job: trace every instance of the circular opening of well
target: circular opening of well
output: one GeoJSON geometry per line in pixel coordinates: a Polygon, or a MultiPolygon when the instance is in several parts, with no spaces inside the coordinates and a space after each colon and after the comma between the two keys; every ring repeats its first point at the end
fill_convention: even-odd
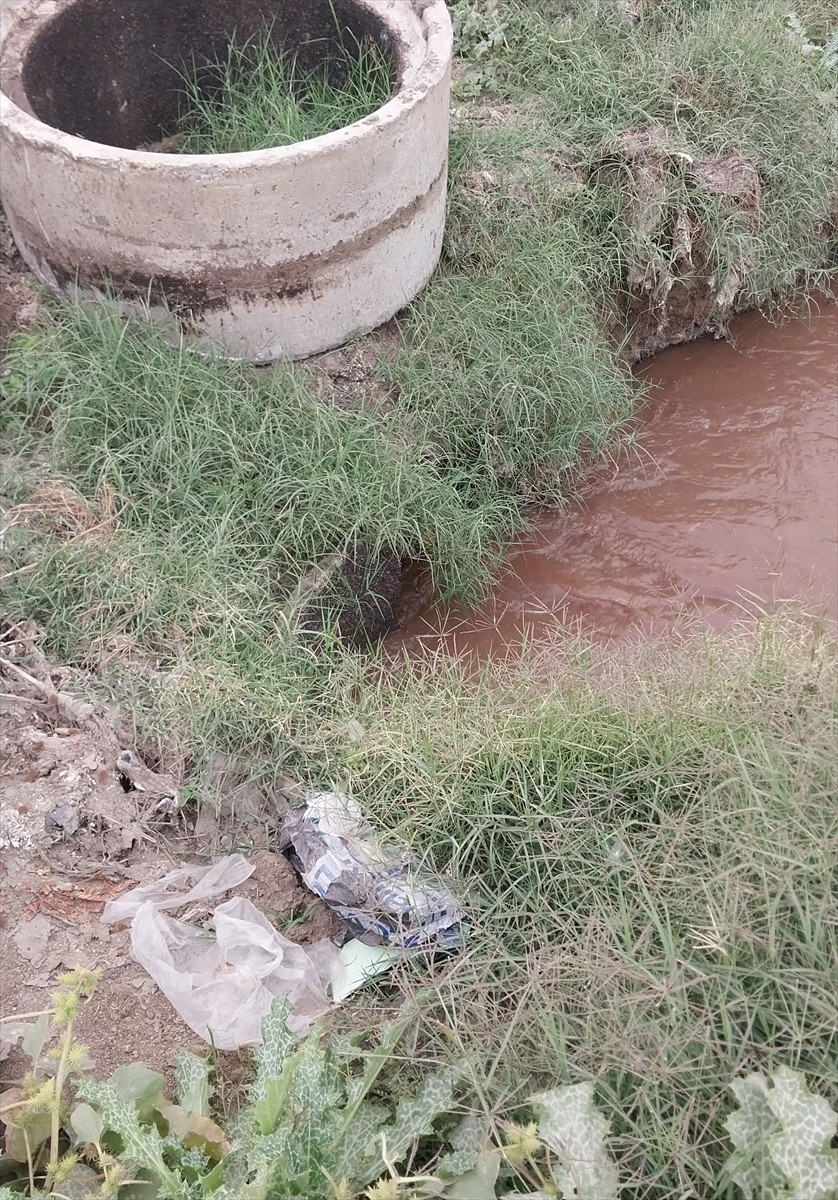
{"type": "MultiPolygon", "coordinates": [[[[399,47],[386,25],[373,11],[349,0],[76,0],[50,21],[30,43],[23,62],[22,85],[33,114],[48,125],[87,140],[127,149],[150,148],[178,134],[183,119],[186,82],[193,79],[202,97],[212,103],[220,91],[218,65],[230,61],[231,48],[273,47],[278,58],[292,64],[296,80],[325,79],[339,94],[359,47],[385,62],[390,81],[400,73],[399,47]]],[[[217,149],[249,149],[260,144],[232,142],[217,149]]],[[[349,110],[347,123],[364,113],[349,110]]]]}

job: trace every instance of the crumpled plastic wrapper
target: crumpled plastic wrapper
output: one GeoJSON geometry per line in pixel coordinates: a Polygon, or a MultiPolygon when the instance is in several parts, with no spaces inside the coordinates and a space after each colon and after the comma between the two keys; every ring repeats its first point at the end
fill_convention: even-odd
{"type": "Polygon", "coordinates": [[[31,1022],[8,1019],[0,1022],[0,1062],[4,1061],[8,1056],[11,1050],[24,1035],[31,1026],[31,1022]]]}
{"type": "Polygon", "coordinates": [[[362,942],[372,945],[384,945],[405,949],[457,949],[462,943],[462,925],[465,919],[459,901],[439,877],[414,860],[407,851],[382,842],[364,819],[360,807],[353,798],[333,791],[309,794],[304,804],[288,811],[280,831],[279,850],[287,854],[308,888],[323,900],[362,942]]]}
{"type": "Polygon", "coordinates": [[[254,868],[242,854],[233,854],[224,857],[210,866],[186,866],[172,870],[160,879],[134,888],[106,904],[101,919],[106,925],[131,920],[146,902],[151,902],[157,910],[177,908],[205,900],[239,885],[253,873],[254,868]]]}
{"type": "Polygon", "coordinates": [[[326,989],[338,951],[327,939],[305,949],[282,936],[247,898],[236,896],[215,908],[212,918],[215,934],[165,915],[149,899],[138,909],[131,925],[132,952],[191,1029],[221,1051],[261,1042],[260,1026],[275,997],[288,993],[294,1008],[287,1024],[294,1033],[304,1034],[314,1020],[333,1007],[326,989]]]}

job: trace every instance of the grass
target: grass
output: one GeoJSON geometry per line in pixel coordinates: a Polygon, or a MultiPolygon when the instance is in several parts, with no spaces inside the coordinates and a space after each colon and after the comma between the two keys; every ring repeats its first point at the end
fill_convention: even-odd
{"type": "Polygon", "coordinates": [[[447,1021],[465,1053],[488,1055],[495,1068],[489,1095],[506,1114],[532,1085],[595,1078],[598,1099],[612,1121],[626,1197],[720,1196],[720,1166],[729,1149],[721,1122],[732,1107],[726,1088],[732,1076],[785,1063],[805,1071],[817,1091],[838,1100],[835,974],[838,963],[838,911],[834,889],[838,778],[834,749],[838,727],[836,644],[787,616],[720,638],[693,632],[681,639],[596,658],[571,637],[544,659],[492,670],[465,686],[456,664],[443,658],[388,678],[357,696],[352,712],[364,733],[348,738],[339,721],[320,733],[335,782],[352,790],[379,823],[451,875],[477,916],[463,955],[428,968],[447,1021]]]}
{"type": "MultiPolygon", "coordinates": [[[[390,393],[349,408],[317,393],[304,366],[257,371],[174,348],[141,323],[124,324],[108,306],[86,311],[58,305],[44,325],[12,341],[4,381],[8,446],[24,474],[6,473],[11,500],[29,499],[29,524],[6,532],[10,613],[43,623],[52,655],[97,667],[125,647],[165,668],[164,682],[141,685],[129,674],[109,676],[123,705],[138,703],[145,737],[179,753],[197,778],[214,753],[235,754],[267,782],[287,771],[315,784],[350,787],[375,819],[454,876],[478,915],[465,954],[419,971],[432,979],[459,1049],[489,1048],[491,1084],[485,1103],[507,1114],[532,1084],[592,1078],[614,1124],[627,1197],[725,1196],[718,1179],[727,1084],[733,1074],[781,1062],[805,1068],[815,1088],[834,1097],[836,914],[830,876],[835,830],[835,646],[794,621],[597,660],[570,638],[555,661],[493,669],[467,683],[444,657],[406,670],[296,636],[288,607],[299,577],[332,555],[358,548],[426,561],[438,593],[477,596],[530,503],[562,501],[590,459],[614,452],[638,397],[623,362],[633,334],[626,316],[643,291],[681,275],[672,229],[687,219],[695,248],[691,278],[739,279],[740,303],[754,303],[823,284],[837,159],[825,98],[834,84],[817,52],[805,53],[776,0],[650,0],[633,26],[608,2],[455,6],[464,51],[451,151],[450,205],[444,260],[435,280],[401,318],[398,351],[381,365],[390,393]],[[661,125],[667,147],[654,174],[655,220],[642,220],[643,180],[629,162],[598,172],[602,143],[643,125],[661,125]],[[696,186],[685,160],[731,154],[759,170],[759,213],[696,186]]],[[[810,35],[825,41],[831,6],[813,3],[796,9],[810,35]]]]}
{"type": "MultiPolygon", "coordinates": [[[[556,501],[572,489],[579,460],[602,452],[635,402],[615,364],[614,346],[626,337],[626,311],[650,307],[674,279],[739,281],[739,304],[771,304],[798,289],[825,283],[824,214],[830,211],[838,173],[835,132],[829,130],[831,72],[820,57],[803,54],[786,24],[786,7],[769,0],[753,3],[651,3],[636,28],[618,16],[618,5],[456,5],[457,11],[488,12],[476,33],[478,55],[457,86],[466,95],[453,131],[445,268],[409,311],[402,349],[388,372],[401,401],[431,443],[453,405],[460,410],[454,461],[473,464],[480,480],[510,479],[528,499],[556,501]],[[659,124],[676,151],[692,158],[726,153],[758,168],[763,190],[759,216],[692,183],[682,158],[670,157],[655,179],[655,220],[643,212],[644,178],[625,163],[614,178],[591,171],[614,134],[659,124]],[[672,233],[680,215],[692,231],[693,267],[685,271],[672,233]]],[[[710,289],[694,318],[712,325],[721,316],[710,289]]],[[[689,325],[692,301],[681,302],[677,285],[671,302],[682,305],[689,325]]]]}
{"type": "MultiPolygon", "coordinates": [[[[46,437],[55,470],[91,499],[106,485],[124,510],[119,538],[111,542],[57,546],[44,575],[26,576],[27,586],[44,586],[71,627],[82,610],[87,616],[77,632],[88,639],[100,613],[111,632],[130,633],[161,655],[191,633],[201,639],[223,626],[241,638],[258,637],[277,625],[278,602],[295,587],[301,573],[333,553],[357,546],[423,557],[433,564],[441,587],[470,587],[485,570],[497,532],[514,528],[518,506],[499,492],[473,500],[460,472],[442,473],[424,461],[422,445],[400,441],[397,420],[369,407],[350,412],[319,402],[303,369],[282,366],[262,374],[190,353],[173,351],[151,328],[124,324],[112,307],[88,311],[61,306],[48,328],[18,339],[6,362],[12,374],[10,407],[17,425],[46,437]],[[79,583],[89,594],[72,598],[79,583]]],[[[73,650],[52,622],[65,653],[73,650]]]]}
{"type": "MultiPolygon", "coordinates": [[[[387,400],[347,412],[316,399],[304,369],[278,369],[265,376],[170,349],[150,329],[124,327],[113,315],[61,311],[51,325],[12,348],[11,421],[48,433],[52,469],[90,500],[106,484],[127,508],[120,526],[129,554],[108,543],[56,545],[37,572],[21,576],[21,602],[39,611],[60,597],[51,626],[63,653],[78,653],[84,644],[127,632],[155,655],[197,651],[226,631],[235,671],[239,645],[278,636],[277,607],[299,576],[334,553],[360,546],[429,562],[438,592],[472,597],[485,587],[502,543],[522,521],[526,504],[562,502],[588,461],[614,451],[639,395],[621,363],[629,276],[639,265],[664,289],[673,263],[672,214],[684,211],[694,231],[695,275],[740,279],[743,304],[823,283],[828,252],[823,230],[836,176],[836,153],[823,106],[830,78],[817,54],[804,54],[779,1],[674,3],[649,3],[639,26],[615,18],[613,5],[554,4],[541,13],[513,1],[495,10],[503,33],[479,59],[479,94],[463,104],[452,137],[449,217],[443,268],[402,319],[400,348],[381,368],[391,388],[387,400]],[[667,151],[658,224],[637,228],[637,179],[626,166],[615,178],[591,170],[604,139],[648,123],[661,125],[682,155],[732,154],[757,165],[763,186],[758,217],[722,196],[702,192],[667,151]],[[484,98],[501,107],[486,119],[484,98]],[[130,565],[115,571],[112,556],[130,565]]],[[[819,29],[819,13],[801,13],[819,29]]],[[[258,53],[266,72],[275,60],[258,53]]],[[[254,671],[248,652],[240,669],[254,671]]]]}
{"type": "Polygon", "coordinates": [[[234,153],[290,145],[348,126],[378,109],[390,99],[392,84],[391,66],[376,45],[358,42],[353,45],[342,44],[340,59],[327,61],[317,68],[303,68],[297,56],[280,50],[269,31],[243,43],[232,41],[222,60],[194,67],[184,78],[183,100],[177,131],[177,151],[192,154],[234,153]]]}

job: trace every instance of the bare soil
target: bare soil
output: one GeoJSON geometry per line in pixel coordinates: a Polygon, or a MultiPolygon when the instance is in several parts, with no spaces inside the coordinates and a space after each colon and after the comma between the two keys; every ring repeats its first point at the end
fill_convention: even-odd
{"type": "MultiPolygon", "coordinates": [[[[158,797],[176,791],[177,780],[148,766],[134,775],[148,785],[142,792],[119,768],[116,761],[129,748],[136,764],[143,756],[130,740],[132,726],[115,710],[84,700],[92,681],[82,672],[49,664],[38,649],[35,629],[8,628],[0,640],[0,765],[4,779],[0,815],[0,960],[0,1012],[4,1016],[44,1009],[61,973],[78,964],[101,970],[101,982],[78,1023],[78,1038],[89,1045],[96,1076],[105,1077],[121,1064],[135,1059],[169,1075],[178,1048],[202,1045],[131,956],[129,930],[105,925],[99,920],[106,902],[129,888],[156,879],[181,863],[208,862],[207,842],[223,843],[223,794],[216,816],[205,812],[201,820],[184,809],[160,814],[158,797]]],[[[289,862],[269,848],[280,810],[264,795],[258,823],[236,827],[236,845],[251,836],[253,875],[235,891],[259,906],[286,936],[303,943],[334,935],[338,925],[330,912],[304,889],[289,862]]],[[[13,1050],[0,1066],[0,1079],[16,1078],[26,1066],[19,1051],[13,1050]]],[[[251,793],[252,809],[261,802],[251,793]]]]}
{"type": "Polygon", "coordinates": [[[32,324],[38,316],[40,303],[29,274],[17,251],[5,214],[0,207],[0,349],[4,347],[9,337],[15,332],[32,324]]]}

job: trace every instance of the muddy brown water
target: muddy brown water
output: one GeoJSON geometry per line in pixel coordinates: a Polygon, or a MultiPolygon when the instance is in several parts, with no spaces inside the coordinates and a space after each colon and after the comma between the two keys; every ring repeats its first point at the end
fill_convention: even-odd
{"type": "Polygon", "coordinates": [[[731,342],[704,340],[663,352],[639,372],[655,388],[645,406],[639,443],[621,456],[608,475],[590,483],[573,505],[538,516],[533,529],[510,555],[492,597],[476,611],[436,608],[414,619],[399,633],[397,646],[409,652],[444,645],[458,655],[499,656],[572,624],[606,641],[666,632],[686,617],[700,618],[718,629],[736,618],[791,600],[833,620],[838,619],[838,307],[825,305],[806,318],[774,326],[755,313],[734,322],[731,342]]]}

